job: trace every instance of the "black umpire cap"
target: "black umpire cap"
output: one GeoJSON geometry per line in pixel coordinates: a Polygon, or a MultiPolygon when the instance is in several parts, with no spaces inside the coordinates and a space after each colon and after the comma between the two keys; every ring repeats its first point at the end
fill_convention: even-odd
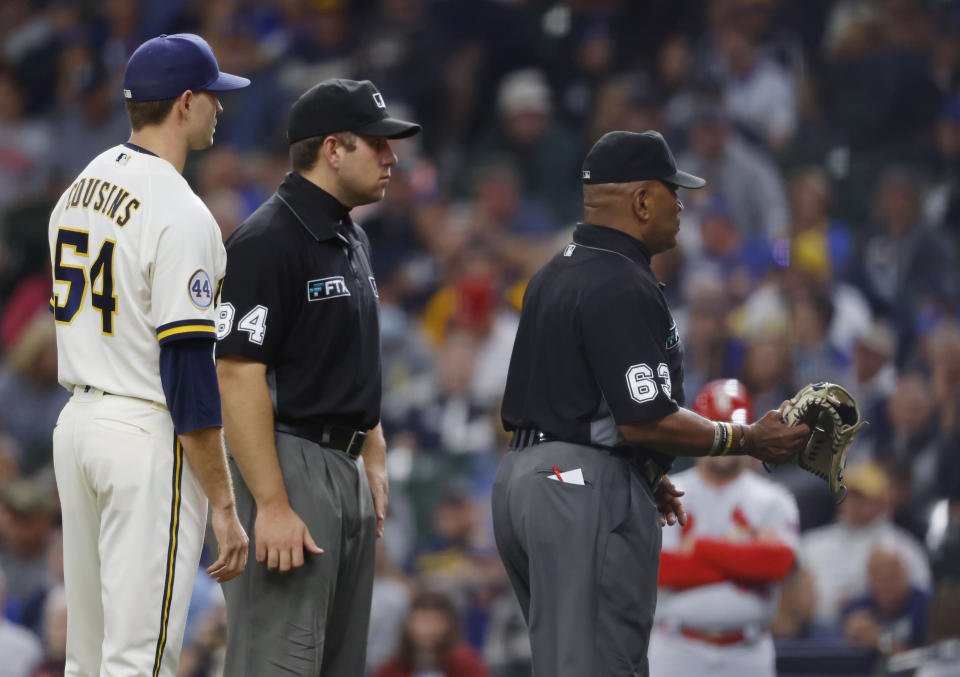
{"type": "Polygon", "coordinates": [[[582,166],[582,182],[586,184],[625,183],[646,180],[656,180],[686,188],[701,188],[707,183],[704,179],[677,169],[674,157],[662,135],[654,130],[640,133],[624,131],[613,131],[604,135],[596,142],[587,155],[582,166]]]}
{"type": "Polygon", "coordinates": [[[345,79],[329,79],[318,84],[303,94],[291,107],[288,128],[288,142],[292,144],[303,139],[347,131],[370,136],[381,136],[393,139],[405,138],[416,134],[422,129],[418,124],[389,117],[383,97],[370,80],[357,81],[345,79]]]}

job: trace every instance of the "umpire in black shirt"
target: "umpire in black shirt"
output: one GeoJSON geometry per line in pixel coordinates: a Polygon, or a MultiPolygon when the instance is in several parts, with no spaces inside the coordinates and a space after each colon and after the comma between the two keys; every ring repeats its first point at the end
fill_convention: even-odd
{"type": "Polygon", "coordinates": [[[384,441],[380,424],[381,384],[378,293],[369,258],[370,245],[365,232],[351,221],[350,208],[382,200],[396,159],[388,140],[417,134],[419,125],[389,118],[382,96],[369,81],[328,80],[307,91],[291,108],[288,131],[292,169],[276,192],[227,241],[228,262],[219,315],[217,358],[227,440],[240,519],[247,529],[257,556],[248,560],[245,572],[224,588],[228,620],[225,674],[234,677],[265,677],[272,675],[362,677],[370,613],[376,536],[381,533],[388,495],[384,441]]]}
{"type": "Polygon", "coordinates": [[[773,410],[750,427],[713,422],[683,408],[682,343],[660,287],[650,268],[650,257],[675,246],[682,206],[677,187],[700,188],[704,180],[678,170],[668,146],[659,132],[610,132],[595,144],[582,165],[585,221],[577,226],[573,240],[534,276],[526,290],[502,408],[504,427],[514,433],[512,447],[500,463],[493,489],[493,518],[497,545],[530,629],[535,677],[631,677],[648,674],[646,652],[655,610],[661,526],[686,521],[679,495],[665,474],[674,456],[749,454],[776,464],[790,459],[802,448],[811,431],[804,425],[790,429],[773,410]]]}

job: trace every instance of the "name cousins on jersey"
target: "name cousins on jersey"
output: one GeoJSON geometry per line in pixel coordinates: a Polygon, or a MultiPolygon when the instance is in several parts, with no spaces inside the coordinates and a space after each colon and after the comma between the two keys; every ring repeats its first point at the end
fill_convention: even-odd
{"type": "Polygon", "coordinates": [[[108,181],[92,177],[81,177],[71,187],[65,210],[76,208],[88,208],[115,221],[116,225],[122,228],[130,220],[132,213],[140,208],[141,204],[139,199],[131,196],[130,192],[117,184],[112,184],[108,181]]]}

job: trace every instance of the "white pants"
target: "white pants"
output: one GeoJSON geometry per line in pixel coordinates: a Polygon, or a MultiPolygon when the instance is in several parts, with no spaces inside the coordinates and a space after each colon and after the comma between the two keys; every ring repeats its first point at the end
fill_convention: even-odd
{"type": "Polygon", "coordinates": [[[651,677],[776,677],[775,652],[772,638],[769,633],[765,633],[753,641],[721,646],[685,637],[681,634],[656,627],[652,633],[648,651],[648,658],[651,677]]]}
{"type": "Polygon", "coordinates": [[[177,671],[187,611],[201,551],[207,511],[206,499],[187,463],[181,445],[175,443],[171,418],[165,407],[142,400],[105,394],[98,390],[78,388],[63,409],[53,435],[55,473],[62,506],[64,574],[68,613],[65,677],[173,677],[177,671]]]}

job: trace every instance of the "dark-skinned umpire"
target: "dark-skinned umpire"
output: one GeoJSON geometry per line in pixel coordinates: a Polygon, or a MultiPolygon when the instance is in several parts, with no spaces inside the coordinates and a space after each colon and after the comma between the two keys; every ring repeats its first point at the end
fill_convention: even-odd
{"type": "Polygon", "coordinates": [[[661,288],[650,267],[651,257],[675,246],[682,206],[677,187],[700,188],[706,181],[678,170],[665,140],[658,132],[616,132],[606,134],[592,147],[583,164],[584,222],[577,225],[572,240],[532,278],[525,295],[502,407],[503,426],[514,433],[510,451],[503,457],[492,488],[495,540],[530,630],[535,677],[634,677],[648,674],[646,653],[654,615],[662,525],[687,522],[677,490],[666,476],[674,456],[746,454],[777,464],[794,458],[811,433],[806,426],[787,427],[776,409],[751,426],[712,422],[683,407],[682,344],[661,288]]]}

